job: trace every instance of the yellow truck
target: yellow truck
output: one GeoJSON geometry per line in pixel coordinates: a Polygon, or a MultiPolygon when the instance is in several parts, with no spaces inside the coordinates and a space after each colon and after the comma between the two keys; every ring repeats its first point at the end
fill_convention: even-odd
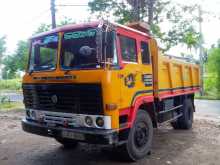
{"type": "Polygon", "coordinates": [[[191,129],[193,121],[193,112],[195,111],[194,100],[194,93],[199,91],[200,86],[199,67],[197,64],[190,63],[175,59],[161,54],[156,42],[147,32],[147,29],[140,24],[129,26],[131,27],[105,21],[97,21],[88,23],[68,25],[34,36],[30,40],[30,47],[29,60],[26,72],[24,76],[22,85],[26,112],[26,117],[22,121],[22,127],[24,131],[43,136],[48,136],[54,138],[65,147],[76,147],[79,142],[92,143],[112,146],[118,149],[123,154],[125,158],[135,161],[142,158],[150,152],[153,138],[153,128],[157,128],[161,123],[170,122],[174,129],[191,129]]]}

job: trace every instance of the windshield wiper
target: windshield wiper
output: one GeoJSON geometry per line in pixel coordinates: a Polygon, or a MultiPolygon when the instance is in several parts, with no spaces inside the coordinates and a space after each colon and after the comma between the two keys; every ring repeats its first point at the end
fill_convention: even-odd
{"type": "Polygon", "coordinates": [[[52,64],[48,65],[41,65],[35,66],[34,70],[41,71],[46,70],[50,70],[54,69],[54,65],[52,64]]]}
{"type": "Polygon", "coordinates": [[[85,66],[94,65],[98,65],[98,63],[88,63],[86,64],[80,64],[80,66],[85,66]]]}
{"type": "Polygon", "coordinates": [[[81,68],[86,67],[99,68],[101,67],[99,63],[88,63],[84,64],[80,64],[79,67],[81,68]]]}

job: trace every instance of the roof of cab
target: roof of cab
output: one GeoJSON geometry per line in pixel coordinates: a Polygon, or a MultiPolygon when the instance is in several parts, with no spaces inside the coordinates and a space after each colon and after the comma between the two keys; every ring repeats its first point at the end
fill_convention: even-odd
{"type": "MultiPolygon", "coordinates": [[[[41,37],[47,35],[53,34],[54,33],[63,32],[75,29],[79,29],[92,27],[94,28],[99,26],[99,24],[102,24],[107,22],[102,20],[100,21],[95,21],[86,23],[74,24],[70,24],[59,27],[56,28],[49,31],[40,33],[31,37],[30,39],[41,37]]],[[[149,34],[147,34],[138,30],[131,28],[127,26],[123,25],[113,22],[108,22],[112,25],[116,27],[122,28],[139,34],[143,35],[147,37],[150,37],[149,34]]]]}

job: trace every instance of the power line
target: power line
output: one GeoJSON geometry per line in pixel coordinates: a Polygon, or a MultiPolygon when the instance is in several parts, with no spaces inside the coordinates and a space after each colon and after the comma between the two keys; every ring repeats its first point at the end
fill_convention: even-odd
{"type": "Polygon", "coordinates": [[[55,6],[64,7],[85,7],[83,6],[87,7],[89,5],[87,4],[59,4],[55,6]]]}
{"type": "Polygon", "coordinates": [[[35,16],[31,19],[27,21],[25,21],[25,23],[29,23],[35,21],[40,18],[44,15],[50,11],[50,9],[47,9],[41,12],[40,13],[39,15],[35,16]]]}
{"type": "Polygon", "coordinates": [[[52,27],[53,29],[56,28],[56,11],[55,7],[86,7],[89,5],[87,4],[55,4],[55,1],[57,0],[52,0],[50,1],[51,3],[50,2],[51,15],[52,27]]]}

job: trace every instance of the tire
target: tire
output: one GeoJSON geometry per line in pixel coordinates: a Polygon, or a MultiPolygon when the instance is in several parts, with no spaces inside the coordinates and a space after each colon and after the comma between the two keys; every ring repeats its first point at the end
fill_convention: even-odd
{"type": "Polygon", "coordinates": [[[176,120],[177,121],[171,122],[171,126],[172,125],[174,129],[191,129],[192,127],[193,119],[193,115],[194,109],[192,103],[193,102],[189,99],[186,99],[183,104],[182,110],[182,114],[184,114],[176,120]]]}
{"type": "Polygon", "coordinates": [[[60,138],[55,138],[56,141],[63,145],[64,148],[69,149],[73,149],[77,147],[78,146],[78,142],[74,140],[70,139],[60,138]]]}
{"type": "Polygon", "coordinates": [[[126,143],[122,146],[120,148],[120,150],[119,150],[125,160],[132,161],[136,161],[144,157],[148,154],[150,153],[151,145],[152,145],[153,133],[153,128],[152,121],[149,115],[146,111],[142,110],[138,110],[136,118],[132,127],[129,133],[128,139],[126,143]]]}

